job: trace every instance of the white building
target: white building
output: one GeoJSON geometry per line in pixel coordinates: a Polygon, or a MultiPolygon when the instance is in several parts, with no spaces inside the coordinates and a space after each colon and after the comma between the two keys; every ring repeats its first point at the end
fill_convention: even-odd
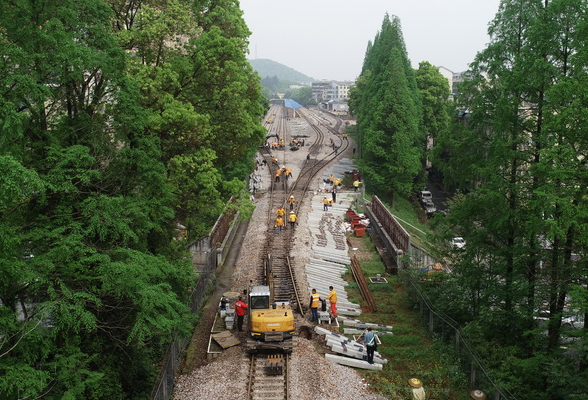
{"type": "Polygon", "coordinates": [[[459,83],[463,81],[463,72],[456,73],[440,65],[438,68],[439,73],[447,79],[449,83],[449,87],[452,96],[458,95],[458,89],[457,87],[459,83]]]}
{"type": "Polygon", "coordinates": [[[312,82],[312,98],[318,103],[323,101],[338,100],[344,101],[349,100],[350,88],[355,85],[353,81],[333,81],[324,80],[312,82]]]}

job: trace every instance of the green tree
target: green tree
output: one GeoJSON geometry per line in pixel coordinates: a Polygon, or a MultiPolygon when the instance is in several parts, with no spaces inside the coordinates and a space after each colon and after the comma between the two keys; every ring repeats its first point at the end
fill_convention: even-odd
{"type": "MultiPolygon", "coordinates": [[[[476,58],[460,91],[463,95],[458,99],[459,125],[451,127],[443,133],[437,155],[445,176],[469,193],[455,201],[450,215],[439,227],[446,237],[456,231],[467,238],[467,247],[455,257],[454,276],[466,296],[476,295],[475,307],[468,311],[472,332],[481,329],[486,351],[493,357],[492,347],[507,346],[512,349],[509,368],[497,361],[494,365],[497,374],[506,377],[523,364],[527,366],[526,373],[505,379],[517,398],[571,398],[585,391],[585,370],[570,368],[557,372],[575,383],[565,388],[550,378],[554,371],[549,365],[563,365],[558,348],[563,337],[571,333],[562,331],[562,317],[572,313],[584,313],[585,309],[573,310],[567,294],[573,281],[586,285],[585,255],[586,237],[582,227],[586,222],[585,197],[586,169],[584,165],[585,141],[580,133],[585,120],[585,68],[581,67],[586,60],[586,3],[573,0],[540,1],[504,0],[490,27],[491,42],[476,58]],[[547,327],[541,326],[536,318],[539,310],[550,316],[547,327]],[[543,330],[549,339],[544,341],[543,330]]],[[[581,360],[586,361],[585,338],[578,341],[577,351],[581,360]]]]}
{"type": "Polygon", "coordinates": [[[316,101],[312,98],[312,88],[309,86],[305,86],[300,88],[299,88],[286,92],[286,98],[289,98],[306,107],[313,106],[311,105],[316,105],[316,101]]]}
{"type": "Polygon", "coordinates": [[[172,186],[168,183],[158,138],[144,134],[148,113],[140,106],[137,81],[127,74],[128,57],[110,28],[114,15],[102,0],[83,0],[54,3],[30,1],[0,4],[0,38],[4,55],[0,64],[0,87],[4,88],[0,108],[0,167],[3,176],[0,200],[0,276],[0,338],[0,397],[8,399],[28,397],[63,398],[139,398],[148,388],[160,347],[175,331],[189,329],[186,294],[193,281],[191,267],[173,241],[174,223],[172,186]]]}
{"type": "Polygon", "coordinates": [[[248,30],[244,23],[241,11],[233,1],[205,1],[193,2],[176,0],[168,2],[164,8],[157,1],[142,4],[141,18],[130,20],[131,32],[119,31],[119,40],[141,57],[133,58],[132,70],[141,83],[142,104],[149,112],[148,132],[160,138],[163,152],[163,159],[169,171],[175,197],[178,218],[188,229],[192,238],[203,236],[213,224],[229,197],[238,193],[244,186],[244,179],[252,168],[252,156],[266,134],[260,122],[264,111],[258,77],[246,59],[248,30]]]}
{"type": "Polygon", "coordinates": [[[423,124],[427,137],[426,151],[434,144],[440,132],[447,129],[449,120],[447,99],[451,92],[447,79],[440,74],[437,68],[432,65],[427,61],[419,63],[419,68],[416,70],[415,77],[420,94],[422,104],[423,120],[423,124]]]}
{"type": "Polygon", "coordinates": [[[356,87],[351,93],[352,98],[351,107],[357,116],[360,147],[360,155],[359,164],[368,185],[385,194],[395,193],[405,196],[412,194],[416,176],[421,172],[421,161],[424,150],[424,136],[421,126],[422,119],[420,99],[414,74],[407,56],[398,18],[386,15],[381,28],[373,42],[369,44],[361,74],[356,87]]]}

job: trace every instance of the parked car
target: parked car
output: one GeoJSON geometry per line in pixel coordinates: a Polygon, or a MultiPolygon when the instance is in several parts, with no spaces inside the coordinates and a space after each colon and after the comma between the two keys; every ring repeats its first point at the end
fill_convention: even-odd
{"type": "Polygon", "coordinates": [[[431,201],[432,203],[433,198],[432,193],[429,191],[424,190],[419,192],[419,200],[423,206],[427,200],[431,201]]]}
{"type": "Polygon", "coordinates": [[[458,249],[462,249],[465,247],[466,243],[466,241],[461,237],[454,237],[450,242],[452,247],[458,249]]]}
{"type": "Polygon", "coordinates": [[[436,207],[432,201],[433,200],[426,200],[423,204],[423,208],[425,211],[428,217],[430,217],[437,211],[436,207]]]}
{"type": "Polygon", "coordinates": [[[583,328],[584,326],[585,319],[583,314],[579,314],[577,315],[573,315],[566,317],[562,318],[562,327],[575,328],[583,328]]]}

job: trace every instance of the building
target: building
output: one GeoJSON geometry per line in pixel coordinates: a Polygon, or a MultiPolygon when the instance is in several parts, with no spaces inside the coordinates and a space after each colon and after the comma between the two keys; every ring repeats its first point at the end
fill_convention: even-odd
{"type": "MultiPolygon", "coordinates": [[[[347,115],[349,112],[349,107],[347,102],[346,101],[336,100],[331,100],[327,102],[326,102],[326,109],[334,114],[339,115],[347,115]]],[[[325,103],[322,103],[321,106],[325,103]]]]}
{"type": "Polygon", "coordinates": [[[439,73],[447,79],[449,83],[449,87],[451,92],[451,96],[454,96],[458,94],[458,84],[463,81],[463,72],[456,73],[440,65],[438,68],[439,73]]]}
{"type": "Polygon", "coordinates": [[[333,100],[337,100],[344,101],[349,99],[350,89],[354,85],[354,81],[333,81],[324,80],[320,81],[316,81],[311,83],[312,91],[312,98],[318,103],[333,100]]]}

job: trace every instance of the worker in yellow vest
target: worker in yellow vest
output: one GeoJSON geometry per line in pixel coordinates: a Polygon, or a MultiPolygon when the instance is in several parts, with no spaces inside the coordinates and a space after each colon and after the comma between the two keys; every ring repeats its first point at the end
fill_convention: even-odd
{"type": "Polygon", "coordinates": [[[282,217],[278,216],[276,219],[275,224],[278,230],[278,233],[281,233],[282,228],[284,225],[284,221],[282,217]]]}
{"type": "Polygon", "coordinates": [[[337,309],[336,305],[337,301],[337,294],[333,287],[334,286],[329,286],[330,293],[329,294],[326,298],[326,300],[329,300],[332,314],[335,319],[337,316],[337,309]]]}
{"type": "Polygon", "coordinates": [[[294,229],[297,217],[294,211],[290,211],[289,217],[289,221],[291,229],[294,229]]]}

